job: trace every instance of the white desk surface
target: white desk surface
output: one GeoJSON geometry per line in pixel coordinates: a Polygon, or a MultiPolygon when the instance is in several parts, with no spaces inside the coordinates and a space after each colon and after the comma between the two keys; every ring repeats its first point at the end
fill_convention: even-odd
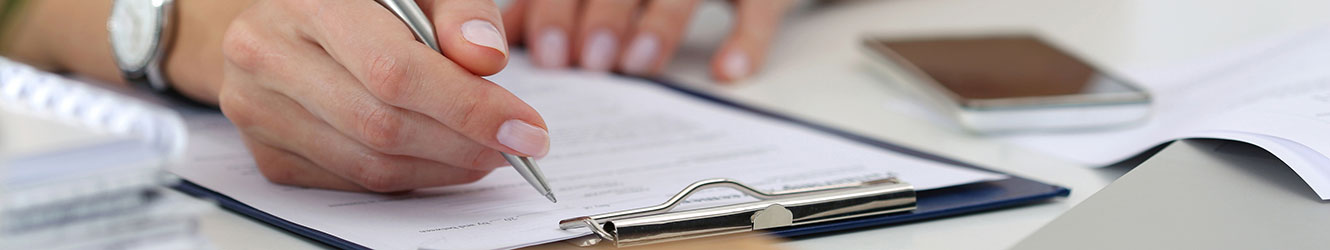
{"type": "MultiPolygon", "coordinates": [[[[1322,10],[1330,9],[1330,1],[1277,0],[1267,1],[1207,0],[1129,0],[1079,1],[1047,0],[893,0],[889,1],[827,1],[821,6],[812,6],[792,15],[774,45],[762,74],[736,87],[716,87],[710,84],[707,60],[729,23],[722,1],[709,1],[693,23],[696,28],[667,74],[671,78],[718,94],[889,141],[1022,176],[1070,187],[1073,191],[1069,198],[1049,203],[897,226],[847,232],[797,240],[784,244],[793,249],[1006,249],[1124,174],[1131,167],[1090,168],[956,131],[887,106],[891,100],[906,97],[866,73],[858,39],[867,34],[914,34],[936,32],[1019,30],[1035,31],[1109,69],[1120,70],[1161,65],[1184,61],[1265,37],[1327,22],[1322,10]]],[[[221,209],[204,216],[201,231],[221,249],[296,249],[322,246],[221,209]]]]}

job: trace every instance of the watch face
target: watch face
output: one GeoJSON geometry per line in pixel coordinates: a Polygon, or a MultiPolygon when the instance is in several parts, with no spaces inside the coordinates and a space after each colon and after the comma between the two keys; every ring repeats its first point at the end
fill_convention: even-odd
{"type": "Polygon", "coordinates": [[[157,32],[159,24],[158,7],[153,4],[160,0],[116,0],[112,8],[108,29],[113,52],[122,70],[133,71],[139,71],[144,68],[154,53],[154,46],[159,36],[157,32]]]}

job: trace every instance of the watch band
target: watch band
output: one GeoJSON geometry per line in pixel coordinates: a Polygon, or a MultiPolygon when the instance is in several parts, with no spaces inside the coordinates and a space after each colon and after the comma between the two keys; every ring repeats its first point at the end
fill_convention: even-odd
{"type": "Polygon", "coordinates": [[[174,26],[175,17],[174,13],[175,9],[173,0],[160,0],[163,4],[158,16],[161,25],[158,25],[160,37],[153,56],[150,60],[144,74],[148,84],[151,89],[160,93],[163,92],[173,91],[166,79],[164,67],[166,62],[167,53],[170,49],[174,41],[174,26]]]}

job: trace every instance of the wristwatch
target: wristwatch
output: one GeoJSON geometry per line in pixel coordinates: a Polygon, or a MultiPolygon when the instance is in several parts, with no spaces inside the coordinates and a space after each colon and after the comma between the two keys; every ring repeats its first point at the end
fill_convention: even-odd
{"type": "Polygon", "coordinates": [[[107,26],[112,53],[123,76],[132,84],[148,88],[157,92],[166,92],[170,90],[162,69],[166,52],[170,47],[173,18],[173,0],[114,0],[107,26]]]}

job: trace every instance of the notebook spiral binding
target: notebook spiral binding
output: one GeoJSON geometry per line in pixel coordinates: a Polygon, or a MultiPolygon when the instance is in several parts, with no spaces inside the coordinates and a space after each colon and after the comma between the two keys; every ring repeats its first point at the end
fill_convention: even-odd
{"type": "Polygon", "coordinates": [[[138,140],[171,157],[183,155],[186,143],[186,128],[180,116],[173,111],[141,100],[127,97],[113,91],[88,85],[57,75],[41,71],[33,67],[0,57],[0,107],[15,113],[54,120],[89,130],[123,136],[138,140]]]}

